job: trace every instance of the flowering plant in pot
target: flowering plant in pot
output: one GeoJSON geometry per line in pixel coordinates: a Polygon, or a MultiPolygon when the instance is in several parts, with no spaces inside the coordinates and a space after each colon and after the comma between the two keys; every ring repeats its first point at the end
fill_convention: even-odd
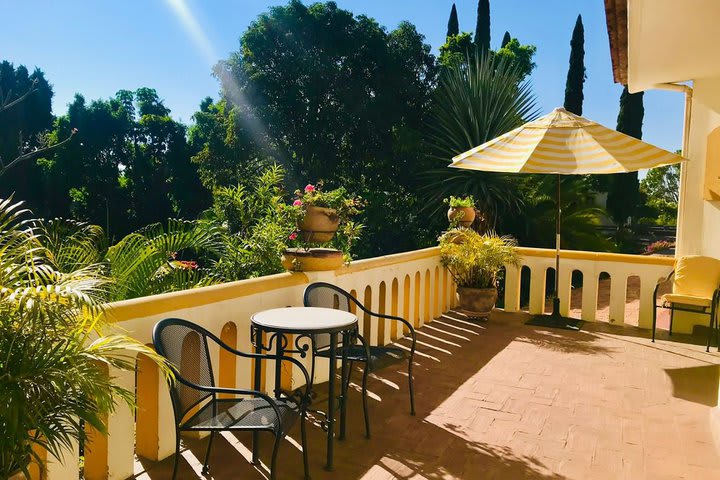
{"type": "Polygon", "coordinates": [[[449,204],[449,209],[447,213],[448,219],[452,226],[460,226],[469,227],[475,219],[476,214],[475,207],[475,201],[473,197],[469,195],[464,197],[458,197],[452,196],[444,199],[444,203],[449,204]]]}
{"type": "Polygon", "coordinates": [[[349,222],[351,218],[362,211],[363,204],[362,199],[348,193],[346,189],[342,187],[324,192],[322,181],[314,185],[310,184],[306,185],[303,190],[296,190],[293,205],[298,211],[297,220],[298,232],[306,243],[325,243],[331,241],[341,224],[349,222]]]}
{"type": "Polygon", "coordinates": [[[507,265],[517,266],[519,262],[519,256],[516,249],[517,243],[514,238],[507,236],[499,236],[493,232],[481,234],[466,228],[455,228],[443,234],[440,238],[441,264],[448,269],[457,286],[457,291],[460,308],[472,317],[487,318],[494,306],[498,296],[497,285],[498,278],[503,268],[507,265]]]}
{"type": "Polygon", "coordinates": [[[302,190],[295,190],[295,199],[290,207],[296,219],[296,229],[289,234],[288,241],[289,248],[284,251],[282,262],[287,270],[333,270],[350,261],[350,251],[354,241],[360,236],[363,226],[351,219],[363,211],[364,203],[361,198],[349,194],[344,187],[328,191],[323,190],[321,181],[315,185],[309,184],[302,190]]]}

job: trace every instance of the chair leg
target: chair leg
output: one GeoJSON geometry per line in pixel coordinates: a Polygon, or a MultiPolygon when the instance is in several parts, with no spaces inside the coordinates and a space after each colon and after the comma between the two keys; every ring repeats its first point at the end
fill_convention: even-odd
{"type": "Polygon", "coordinates": [[[365,424],[366,438],[370,438],[371,434],[370,433],[369,412],[368,407],[368,398],[367,383],[369,371],[369,362],[366,362],[363,372],[362,388],[363,406],[365,424]]]}
{"type": "Polygon", "coordinates": [[[177,473],[180,455],[180,432],[177,428],[176,430],[176,446],[173,471],[172,478],[174,480],[175,480],[177,473]]]}
{"type": "Polygon", "coordinates": [[[654,344],[655,340],[656,331],[657,313],[657,306],[655,305],[653,309],[652,330],[652,341],[654,344]]]}
{"type": "Polygon", "coordinates": [[[270,471],[270,480],[276,480],[276,467],[277,459],[280,443],[284,435],[283,436],[280,432],[276,432],[275,440],[272,453],[270,471]]]}
{"type": "Polygon", "coordinates": [[[353,366],[353,362],[350,360],[347,368],[346,377],[341,386],[341,393],[343,401],[343,404],[341,409],[340,426],[339,440],[344,440],[346,435],[346,423],[347,411],[348,393],[350,380],[352,373],[353,366]]]}
{"type": "Polygon", "coordinates": [[[309,457],[307,447],[306,422],[306,414],[307,413],[303,412],[300,417],[301,425],[301,439],[303,454],[303,460],[304,468],[305,480],[310,480],[309,465],[309,457]]]}
{"type": "Polygon", "coordinates": [[[203,467],[202,472],[203,475],[207,475],[209,472],[208,465],[210,453],[214,437],[216,432],[215,431],[211,431],[210,436],[203,467]]]}
{"type": "Polygon", "coordinates": [[[669,329],[668,336],[672,336],[672,329],[674,317],[674,308],[671,308],[671,311],[669,329]]]}
{"type": "Polygon", "coordinates": [[[715,307],[714,303],[711,307],[710,317],[709,328],[710,328],[708,336],[706,351],[707,352],[709,353],[710,346],[715,327],[715,307]]]}
{"type": "Polygon", "coordinates": [[[411,415],[415,415],[414,393],[413,382],[413,376],[412,372],[413,360],[411,355],[409,360],[408,371],[409,395],[410,393],[410,411],[411,415]]]}

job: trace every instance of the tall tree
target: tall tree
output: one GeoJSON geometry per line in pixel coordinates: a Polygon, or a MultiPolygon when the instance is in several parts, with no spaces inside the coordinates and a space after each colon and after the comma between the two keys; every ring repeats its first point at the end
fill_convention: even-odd
{"type": "Polygon", "coordinates": [[[490,50],[490,11],[489,0],[478,0],[477,15],[477,20],[475,34],[475,44],[477,45],[481,52],[486,52],[490,50]]]}
{"type": "Polygon", "coordinates": [[[422,36],[413,25],[405,22],[389,33],[370,17],[354,15],[331,2],[305,5],[300,0],[292,0],[286,5],[272,8],[257,19],[242,36],[240,49],[216,67],[216,74],[222,79],[223,99],[232,105],[240,124],[260,124],[263,132],[251,138],[256,145],[266,136],[275,157],[287,170],[287,182],[290,188],[323,178],[328,187],[342,185],[392,213],[384,216],[382,212],[366,215],[362,256],[416,247],[420,234],[427,238],[433,234],[418,224],[419,219],[408,213],[417,201],[414,176],[407,173],[420,170],[426,160],[422,153],[422,129],[432,89],[436,81],[436,62],[422,36]]]}
{"type": "Polygon", "coordinates": [[[459,25],[457,11],[456,6],[453,2],[450,15],[448,22],[446,38],[459,34],[459,25]]]}
{"type": "MultiPolygon", "coordinates": [[[[3,170],[22,154],[42,147],[48,143],[44,136],[53,125],[54,118],[51,111],[52,88],[41,70],[35,69],[31,74],[23,64],[15,68],[13,64],[3,60],[0,64],[0,136],[0,164],[3,170]]],[[[40,169],[35,161],[24,161],[5,171],[0,182],[0,198],[7,198],[15,192],[16,199],[26,201],[27,207],[35,209],[43,204],[43,190],[39,188],[37,180],[40,174],[40,169]]]]}
{"type": "MultiPolygon", "coordinates": [[[[640,197],[638,175],[637,171],[628,173],[614,174],[608,180],[608,188],[607,209],[614,221],[619,225],[624,225],[628,219],[633,217],[636,213],[640,203],[640,197]]],[[[620,107],[616,130],[638,139],[642,139],[642,127],[644,115],[643,92],[630,94],[626,85],[620,97],[620,107]]]]}
{"type": "Polygon", "coordinates": [[[505,31],[500,47],[501,49],[507,46],[510,42],[512,38],[509,32],[510,31],[505,31]]]}
{"type": "Polygon", "coordinates": [[[584,29],[581,15],[578,15],[570,43],[571,49],[565,91],[564,108],[569,111],[577,115],[582,115],[583,97],[583,85],[586,78],[584,60],[584,29]]]}

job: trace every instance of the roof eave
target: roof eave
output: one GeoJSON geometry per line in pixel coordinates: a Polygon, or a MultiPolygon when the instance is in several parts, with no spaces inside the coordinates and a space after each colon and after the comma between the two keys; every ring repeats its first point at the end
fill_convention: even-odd
{"type": "Polygon", "coordinates": [[[628,38],[627,15],[627,0],[605,0],[606,21],[608,33],[613,72],[614,81],[623,85],[627,85],[628,81],[628,38]]]}

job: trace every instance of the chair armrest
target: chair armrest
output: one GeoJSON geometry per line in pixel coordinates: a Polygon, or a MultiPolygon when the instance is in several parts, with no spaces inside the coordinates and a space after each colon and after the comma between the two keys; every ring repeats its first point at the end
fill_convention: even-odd
{"type": "Polygon", "coordinates": [[[671,280],[675,273],[675,271],[673,270],[663,279],[658,280],[654,289],[653,300],[654,304],[657,298],[657,293],[660,286],[666,283],[671,280]]]}
{"type": "Polygon", "coordinates": [[[175,381],[179,381],[183,384],[194,389],[211,393],[214,395],[220,393],[236,395],[249,395],[262,398],[270,404],[278,418],[281,418],[280,412],[274,399],[265,393],[255,390],[207,386],[196,384],[185,379],[176,372],[175,381]]]}
{"type": "MultiPolygon", "coordinates": [[[[408,328],[411,336],[412,342],[411,351],[414,352],[416,345],[416,335],[415,330],[412,324],[404,318],[396,316],[377,313],[368,310],[361,305],[359,305],[362,310],[366,313],[372,317],[375,317],[379,319],[386,319],[399,322],[408,328]]],[[[361,338],[363,336],[358,336],[361,338]]]]}
{"type": "MultiPolygon", "coordinates": [[[[220,341],[220,346],[231,353],[244,358],[249,358],[261,360],[278,360],[278,356],[271,354],[253,353],[243,352],[235,349],[220,341]]],[[[286,356],[279,356],[280,361],[286,361],[294,364],[299,367],[305,378],[305,395],[309,394],[308,393],[310,382],[310,377],[308,372],[304,365],[296,359],[286,356]]]]}

